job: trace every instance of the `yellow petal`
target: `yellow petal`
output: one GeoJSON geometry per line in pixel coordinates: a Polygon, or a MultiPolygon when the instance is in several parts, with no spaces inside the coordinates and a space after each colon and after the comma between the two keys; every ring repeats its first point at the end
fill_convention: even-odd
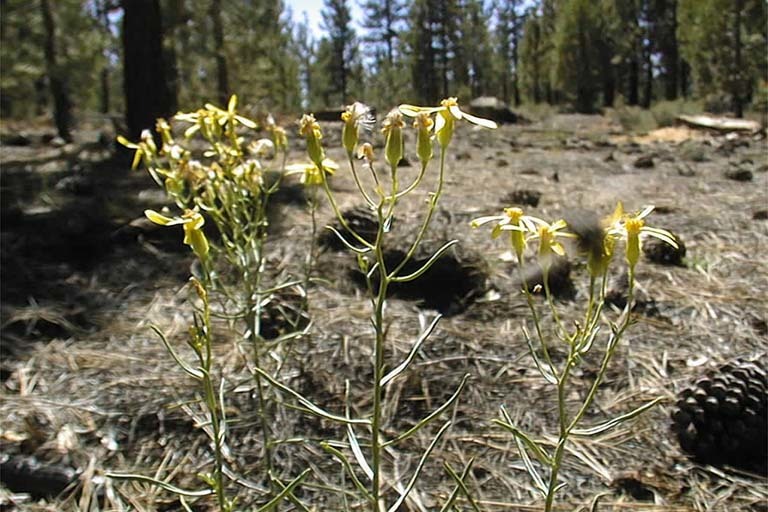
{"type": "Polygon", "coordinates": [[[464,112],[463,115],[466,120],[476,125],[491,129],[497,129],[497,124],[493,121],[487,119],[476,117],[464,112]]]}
{"type": "Polygon", "coordinates": [[[402,114],[411,117],[416,117],[420,113],[426,113],[428,114],[444,110],[444,107],[422,107],[406,104],[401,104],[398,108],[402,114]]]}
{"type": "Polygon", "coordinates": [[[143,155],[143,151],[140,149],[136,149],[133,160],[131,166],[132,169],[136,169],[141,161],[143,155]]]}
{"type": "Polygon", "coordinates": [[[237,115],[236,118],[237,121],[244,126],[251,129],[256,129],[258,126],[255,122],[245,117],[237,115]]]}
{"type": "Polygon", "coordinates": [[[148,209],[144,211],[145,216],[151,221],[156,224],[166,226],[181,223],[174,221],[178,221],[181,219],[175,219],[167,217],[153,210],[148,209]]]}
{"type": "Polygon", "coordinates": [[[116,139],[118,143],[130,149],[137,149],[139,146],[136,144],[131,142],[121,135],[118,135],[116,139]]]}
{"type": "Polygon", "coordinates": [[[229,100],[227,109],[229,113],[233,113],[235,111],[237,104],[237,97],[234,93],[230,98],[229,100]]]}
{"type": "Polygon", "coordinates": [[[435,133],[439,133],[445,126],[446,124],[446,120],[444,116],[442,115],[437,115],[435,119],[435,133]]]}

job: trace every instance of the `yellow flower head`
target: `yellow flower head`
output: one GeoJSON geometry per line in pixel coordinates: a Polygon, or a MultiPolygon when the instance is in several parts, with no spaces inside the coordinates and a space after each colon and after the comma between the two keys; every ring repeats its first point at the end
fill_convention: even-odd
{"type": "Polygon", "coordinates": [[[565,256],[565,250],[563,244],[557,239],[564,238],[575,238],[575,235],[561,230],[567,227],[566,221],[559,220],[551,224],[543,223],[537,227],[537,232],[528,238],[531,239],[539,239],[538,257],[540,266],[545,269],[549,267],[554,256],[565,256]]]}
{"type": "Polygon", "coordinates": [[[382,126],[382,132],[385,136],[385,159],[392,167],[396,167],[402,158],[404,153],[404,144],[402,131],[405,124],[401,112],[397,109],[393,109],[387,115],[382,126]]]}
{"type": "Polygon", "coordinates": [[[420,113],[437,113],[435,124],[435,132],[438,142],[443,148],[447,147],[451,140],[454,129],[454,121],[464,119],[476,125],[492,129],[497,128],[496,122],[470,115],[459,108],[457,98],[451,97],[441,101],[441,106],[437,107],[421,107],[405,104],[398,106],[399,110],[405,115],[411,117],[415,117],[420,113]]]}
{"type": "Polygon", "coordinates": [[[322,132],[318,123],[312,114],[304,114],[299,122],[299,134],[306,139],[307,147],[307,151],[310,158],[316,165],[321,166],[325,156],[320,140],[322,139],[322,132]]]}
{"type": "Polygon", "coordinates": [[[676,248],[678,245],[673,235],[666,230],[650,227],[645,225],[645,218],[653,211],[654,207],[650,206],[645,207],[640,213],[633,215],[623,214],[623,206],[619,203],[613,217],[618,217],[608,231],[609,236],[619,239],[625,240],[626,246],[625,258],[632,271],[639,260],[641,249],[641,238],[648,236],[652,236],[676,248]]]}
{"type": "Polygon", "coordinates": [[[363,158],[369,163],[374,162],[374,153],[373,146],[367,142],[357,147],[357,158],[363,158]]]}
{"type": "Polygon", "coordinates": [[[322,185],[326,175],[332,175],[335,171],[339,169],[339,165],[333,160],[326,158],[322,162],[320,167],[312,162],[298,163],[287,165],[285,168],[287,175],[296,174],[301,174],[301,183],[307,186],[313,186],[322,185]],[[319,172],[321,167],[324,172],[319,172]]]}
{"type": "Polygon", "coordinates": [[[284,151],[287,149],[288,143],[287,134],[284,128],[279,126],[277,126],[272,129],[273,142],[276,148],[284,151]]]}
{"type": "Polygon", "coordinates": [[[510,232],[510,242],[519,260],[522,259],[523,252],[526,246],[526,235],[534,234],[538,232],[538,227],[548,225],[545,221],[536,217],[525,215],[522,209],[518,207],[505,208],[502,215],[481,217],[473,220],[470,225],[475,228],[488,223],[495,223],[491,233],[492,237],[496,238],[506,231],[510,232]]]}
{"type": "Polygon", "coordinates": [[[182,225],[184,230],[184,238],[183,243],[190,246],[201,261],[205,260],[209,251],[209,244],[202,230],[204,223],[204,219],[198,211],[188,209],[179,217],[171,218],[152,210],[145,210],[145,216],[151,221],[157,224],[165,226],[182,225]]]}

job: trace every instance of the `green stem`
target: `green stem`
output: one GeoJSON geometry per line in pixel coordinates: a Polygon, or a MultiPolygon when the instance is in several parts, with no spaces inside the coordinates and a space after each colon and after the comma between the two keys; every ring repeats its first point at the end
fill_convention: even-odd
{"type": "Polygon", "coordinates": [[[384,309],[389,282],[389,278],[384,259],[383,248],[385,234],[383,228],[384,221],[381,204],[378,209],[379,223],[377,237],[374,248],[378,265],[379,285],[374,305],[374,327],[375,331],[374,364],[373,414],[371,419],[372,429],[371,447],[372,455],[372,498],[371,502],[372,512],[378,512],[381,482],[381,454],[383,446],[380,434],[382,410],[383,389],[381,383],[384,373],[384,346],[385,340],[384,309]]]}
{"type": "Polygon", "coordinates": [[[207,298],[203,294],[203,307],[202,324],[198,330],[198,336],[202,333],[205,353],[200,355],[201,359],[203,386],[204,399],[210,418],[214,447],[214,485],[220,512],[226,511],[226,501],[223,471],[223,457],[221,427],[219,415],[220,410],[211,374],[213,362],[212,343],[210,332],[210,309],[207,298]]]}
{"type": "Polygon", "coordinates": [[[543,354],[551,372],[556,379],[559,379],[557,370],[550,356],[547,343],[542,330],[539,316],[535,304],[533,296],[530,292],[526,276],[523,270],[523,259],[522,254],[518,254],[518,269],[522,285],[523,291],[526,297],[528,306],[532,314],[537,335],[542,347],[543,354]]]}
{"type": "Polygon", "coordinates": [[[354,161],[352,154],[348,152],[347,154],[348,160],[355,183],[359,191],[368,205],[371,207],[375,206],[376,203],[373,201],[365,190],[360,180],[355,166],[354,161]]]}

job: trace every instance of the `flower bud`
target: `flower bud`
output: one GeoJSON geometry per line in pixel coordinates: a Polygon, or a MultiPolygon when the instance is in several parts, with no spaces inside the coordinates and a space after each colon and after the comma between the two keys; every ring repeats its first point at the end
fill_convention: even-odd
{"type": "Polygon", "coordinates": [[[308,156],[318,167],[322,167],[322,162],[325,157],[323,149],[320,141],[322,138],[322,133],[319,125],[312,114],[306,114],[301,118],[299,132],[306,139],[308,156]]]}
{"type": "Polygon", "coordinates": [[[429,115],[421,111],[416,117],[413,126],[418,130],[417,139],[417,154],[423,166],[426,166],[433,156],[433,147],[431,130],[434,125],[434,123],[429,115]]]}
{"type": "Polygon", "coordinates": [[[643,219],[631,218],[625,221],[625,228],[627,233],[626,246],[626,259],[629,265],[630,269],[634,269],[639,259],[640,253],[640,239],[639,234],[644,225],[643,219]]]}
{"type": "Polygon", "coordinates": [[[385,146],[385,159],[392,167],[396,167],[403,157],[404,151],[404,145],[402,129],[405,124],[402,118],[402,114],[397,109],[393,109],[386,117],[384,121],[382,131],[385,135],[386,139],[385,146]]]}

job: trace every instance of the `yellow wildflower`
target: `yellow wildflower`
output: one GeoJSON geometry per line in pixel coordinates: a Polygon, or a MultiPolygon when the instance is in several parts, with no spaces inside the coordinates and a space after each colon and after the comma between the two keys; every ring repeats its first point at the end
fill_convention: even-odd
{"type": "Polygon", "coordinates": [[[205,260],[209,251],[209,244],[201,228],[204,224],[204,219],[198,211],[186,209],[181,217],[168,217],[153,210],[145,210],[145,216],[151,221],[157,224],[165,226],[182,225],[184,230],[184,238],[183,243],[190,246],[201,261],[205,260]]]}
{"type": "Polygon", "coordinates": [[[451,97],[441,101],[441,106],[437,107],[422,107],[406,104],[399,105],[399,110],[405,115],[411,117],[415,117],[420,113],[427,113],[425,114],[437,113],[435,124],[435,133],[439,143],[444,149],[450,143],[454,130],[454,121],[464,119],[476,125],[491,129],[497,128],[497,124],[492,121],[474,116],[463,111],[459,108],[457,98],[451,97]]]}
{"type": "Polygon", "coordinates": [[[626,244],[626,248],[625,257],[631,269],[633,270],[639,259],[641,248],[641,239],[647,236],[652,236],[676,248],[678,245],[673,235],[667,231],[662,229],[650,227],[645,225],[645,218],[653,211],[654,206],[646,206],[640,213],[633,215],[624,214],[622,204],[618,203],[616,211],[614,215],[617,219],[608,230],[608,235],[618,239],[623,239],[626,244]]]}

